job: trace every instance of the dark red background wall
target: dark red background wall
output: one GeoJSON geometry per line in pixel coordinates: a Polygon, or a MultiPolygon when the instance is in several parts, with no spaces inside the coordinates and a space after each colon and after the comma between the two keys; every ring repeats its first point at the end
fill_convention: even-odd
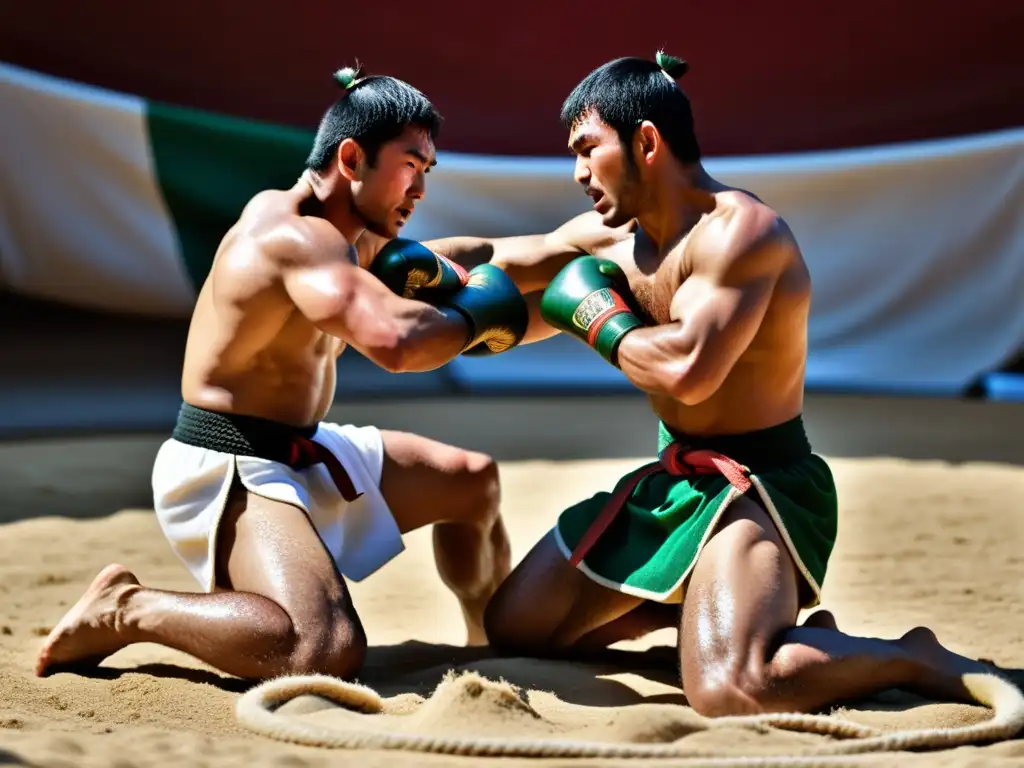
{"type": "Polygon", "coordinates": [[[844,4],[807,0],[773,2],[694,0],[638,3],[590,1],[524,0],[513,4],[471,2],[350,2],[303,0],[180,0],[175,3],[120,0],[27,0],[0,3],[0,53],[7,62],[150,98],[312,128],[336,92],[329,76],[333,69],[361,59],[369,70],[405,77],[429,94],[446,116],[441,149],[498,154],[561,154],[566,139],[557,119],[559,104],[574,84],[596,65],[621,55],[651,56],[659,46],[690,61],[693,70],[682,82],[694,101],[700,137],[706,153],[717,155],[796,151],[957,135],[1024,124],[1024,1],[994,0],[909,2],[872,0],[844,4]]]}

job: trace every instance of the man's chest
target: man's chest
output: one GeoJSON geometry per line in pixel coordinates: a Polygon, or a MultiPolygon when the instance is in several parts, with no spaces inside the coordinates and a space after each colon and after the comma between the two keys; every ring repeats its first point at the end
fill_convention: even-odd
{"type": "Polygon", "coordinates": [[[628,281],[630,290],[640,310],[647,316],[641,319],[650,324],[666,324],[671,322],[670,309],[673,297],[682,283],[681,250],[677,248],[660,258],[655,249],[645,239],[629,238],[596,250],[591,255],[614,262],[623,270],[628,281]]]}

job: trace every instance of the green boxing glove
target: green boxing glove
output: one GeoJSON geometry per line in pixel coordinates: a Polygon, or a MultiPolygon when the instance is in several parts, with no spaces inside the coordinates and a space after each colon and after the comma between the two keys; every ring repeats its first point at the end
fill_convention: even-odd
{"type": "Polygon", "coordinates": [[[628,287],[624,273],[614,262],[590,256],[581,256],[572,261],[558,273],[543,293],[540,308],[543,319],[554,328],[572,334],[592,347],[609,362],[618,368],[617,351],[619,344],[626,334],[644,325],[628,306],[619,291],[620,286],[628,287]]]}
{"type": "Polygon", "coordinates": [[[466,285],[445,301],[442,305],[456,310],[467,320],[470,330],[469,338],[461,353],[469,356],[482,356],[502,353],[518,345],[525,336],[529,320],[529,314],[526,301],[514,283],[501,269],[489,264],[482,264],[469,271],[466,285]]]}
{"type": "Polygon", "coordinates": [[[439,294],[456,292],[466,284],[468,273],[463,267],[432,251],[416,241],[397,238],[388,243],[377,255],[368,270],[394,293],[408,299],[417,298],[420,291],[435,291],[439,294]]]}

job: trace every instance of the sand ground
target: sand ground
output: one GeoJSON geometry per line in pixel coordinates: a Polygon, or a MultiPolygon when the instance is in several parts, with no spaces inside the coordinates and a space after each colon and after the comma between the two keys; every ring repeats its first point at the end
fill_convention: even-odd
{"type": "MultiPolygon", "coordinates": [[[[67,453],[58,441],[0,445],[0,482],[4,495],[0,521],[0,763],[63,766],[316,766],[359,761],[359,765],[470,764],[473,759],[384,753],[343,753],[291,746],[247,733],[234,720],[234,703],[245,686],[171,650],[143,644],[119,652],[88,677],[63,673],[41,680],[32,676],[32,664],[42,639],[100,568],[112,561],[128,564],[147,585],[191,591],[195,585],[165,544],[152,513],[144,509],[116,510],[104,507],[105,491],[150,458],[136,437],[98,440],[95,450],[67,453]],[[47,514],[56,498],[63,516],[47,514]]],[[[1020,669],[1024,662],[1024,468],[1012,465],[915,462],[881,458],[833,460],[842,501],[841,533],[822,600],[846,631],[892,637],[917,624],[929,624],[952,649],[1020,669]]],[[[520,660],[481,659],[480,651],[462,649],[463,627],[457,604],[435,574],[428,530],[409,536],[407,551],[372,578],[350,587],[372,645],[364,680],[390,695],[406,692],[428,695],[453,663],[531,689],[546,690],[571,707],[620,707],[642,702],[685,703],[674,683],[673,632],[663,631],[623,647],[639,662],[632,671],[520,660]]],[[[504,509],[517,561],[551,524],[558,509],[598,488],[609,488],[617,477],[646,459],[567,462],[512,462],[503,464],[504,509]]],[[[1024,759],[1024,739],[987,746],[962,748],[927,757],[927,765],[977,765],[1024,759]]],[[[868,702],[861,720],[912,725],[923,702],[899,698],[898,716],[868,702]]]]}

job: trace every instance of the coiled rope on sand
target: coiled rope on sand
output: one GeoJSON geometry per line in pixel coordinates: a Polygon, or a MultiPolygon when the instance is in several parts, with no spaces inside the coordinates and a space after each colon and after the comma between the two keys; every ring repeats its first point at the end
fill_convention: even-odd
{"type": "Polygon", "coordinates": [[[353,727],[331,727],[274,713],[279,706],[301,695],[319,696],[349,710],[370,715],[383,712],[384,704],[378,693],[368,687],[321,675],[283,677],[264,682],[242,695],[236,705],[237,720],[247,729],[272,739],[307,746],[337,749],[392,750],[465,756],[556,758],[671,758],[685,765],[727,768],[734,766],[833,766],[845,762],[842,757],[861,754],[926,749],[944,749],[1011,738],[1024,730],[1024,696],[1015,685],[994,674],[964,675],[964,685],[978,703],[992,710],[992,718],[965,726],[887,731],[828,716],[800,714],[768,714],[722,717],[711,720],[715,727],[727,726],[773,728],[839,738],[794,756],[764,755],[718,757],[697,752],[681,743],[607,743],[578,740],[443,736],[378,731],[353,727]]]}

